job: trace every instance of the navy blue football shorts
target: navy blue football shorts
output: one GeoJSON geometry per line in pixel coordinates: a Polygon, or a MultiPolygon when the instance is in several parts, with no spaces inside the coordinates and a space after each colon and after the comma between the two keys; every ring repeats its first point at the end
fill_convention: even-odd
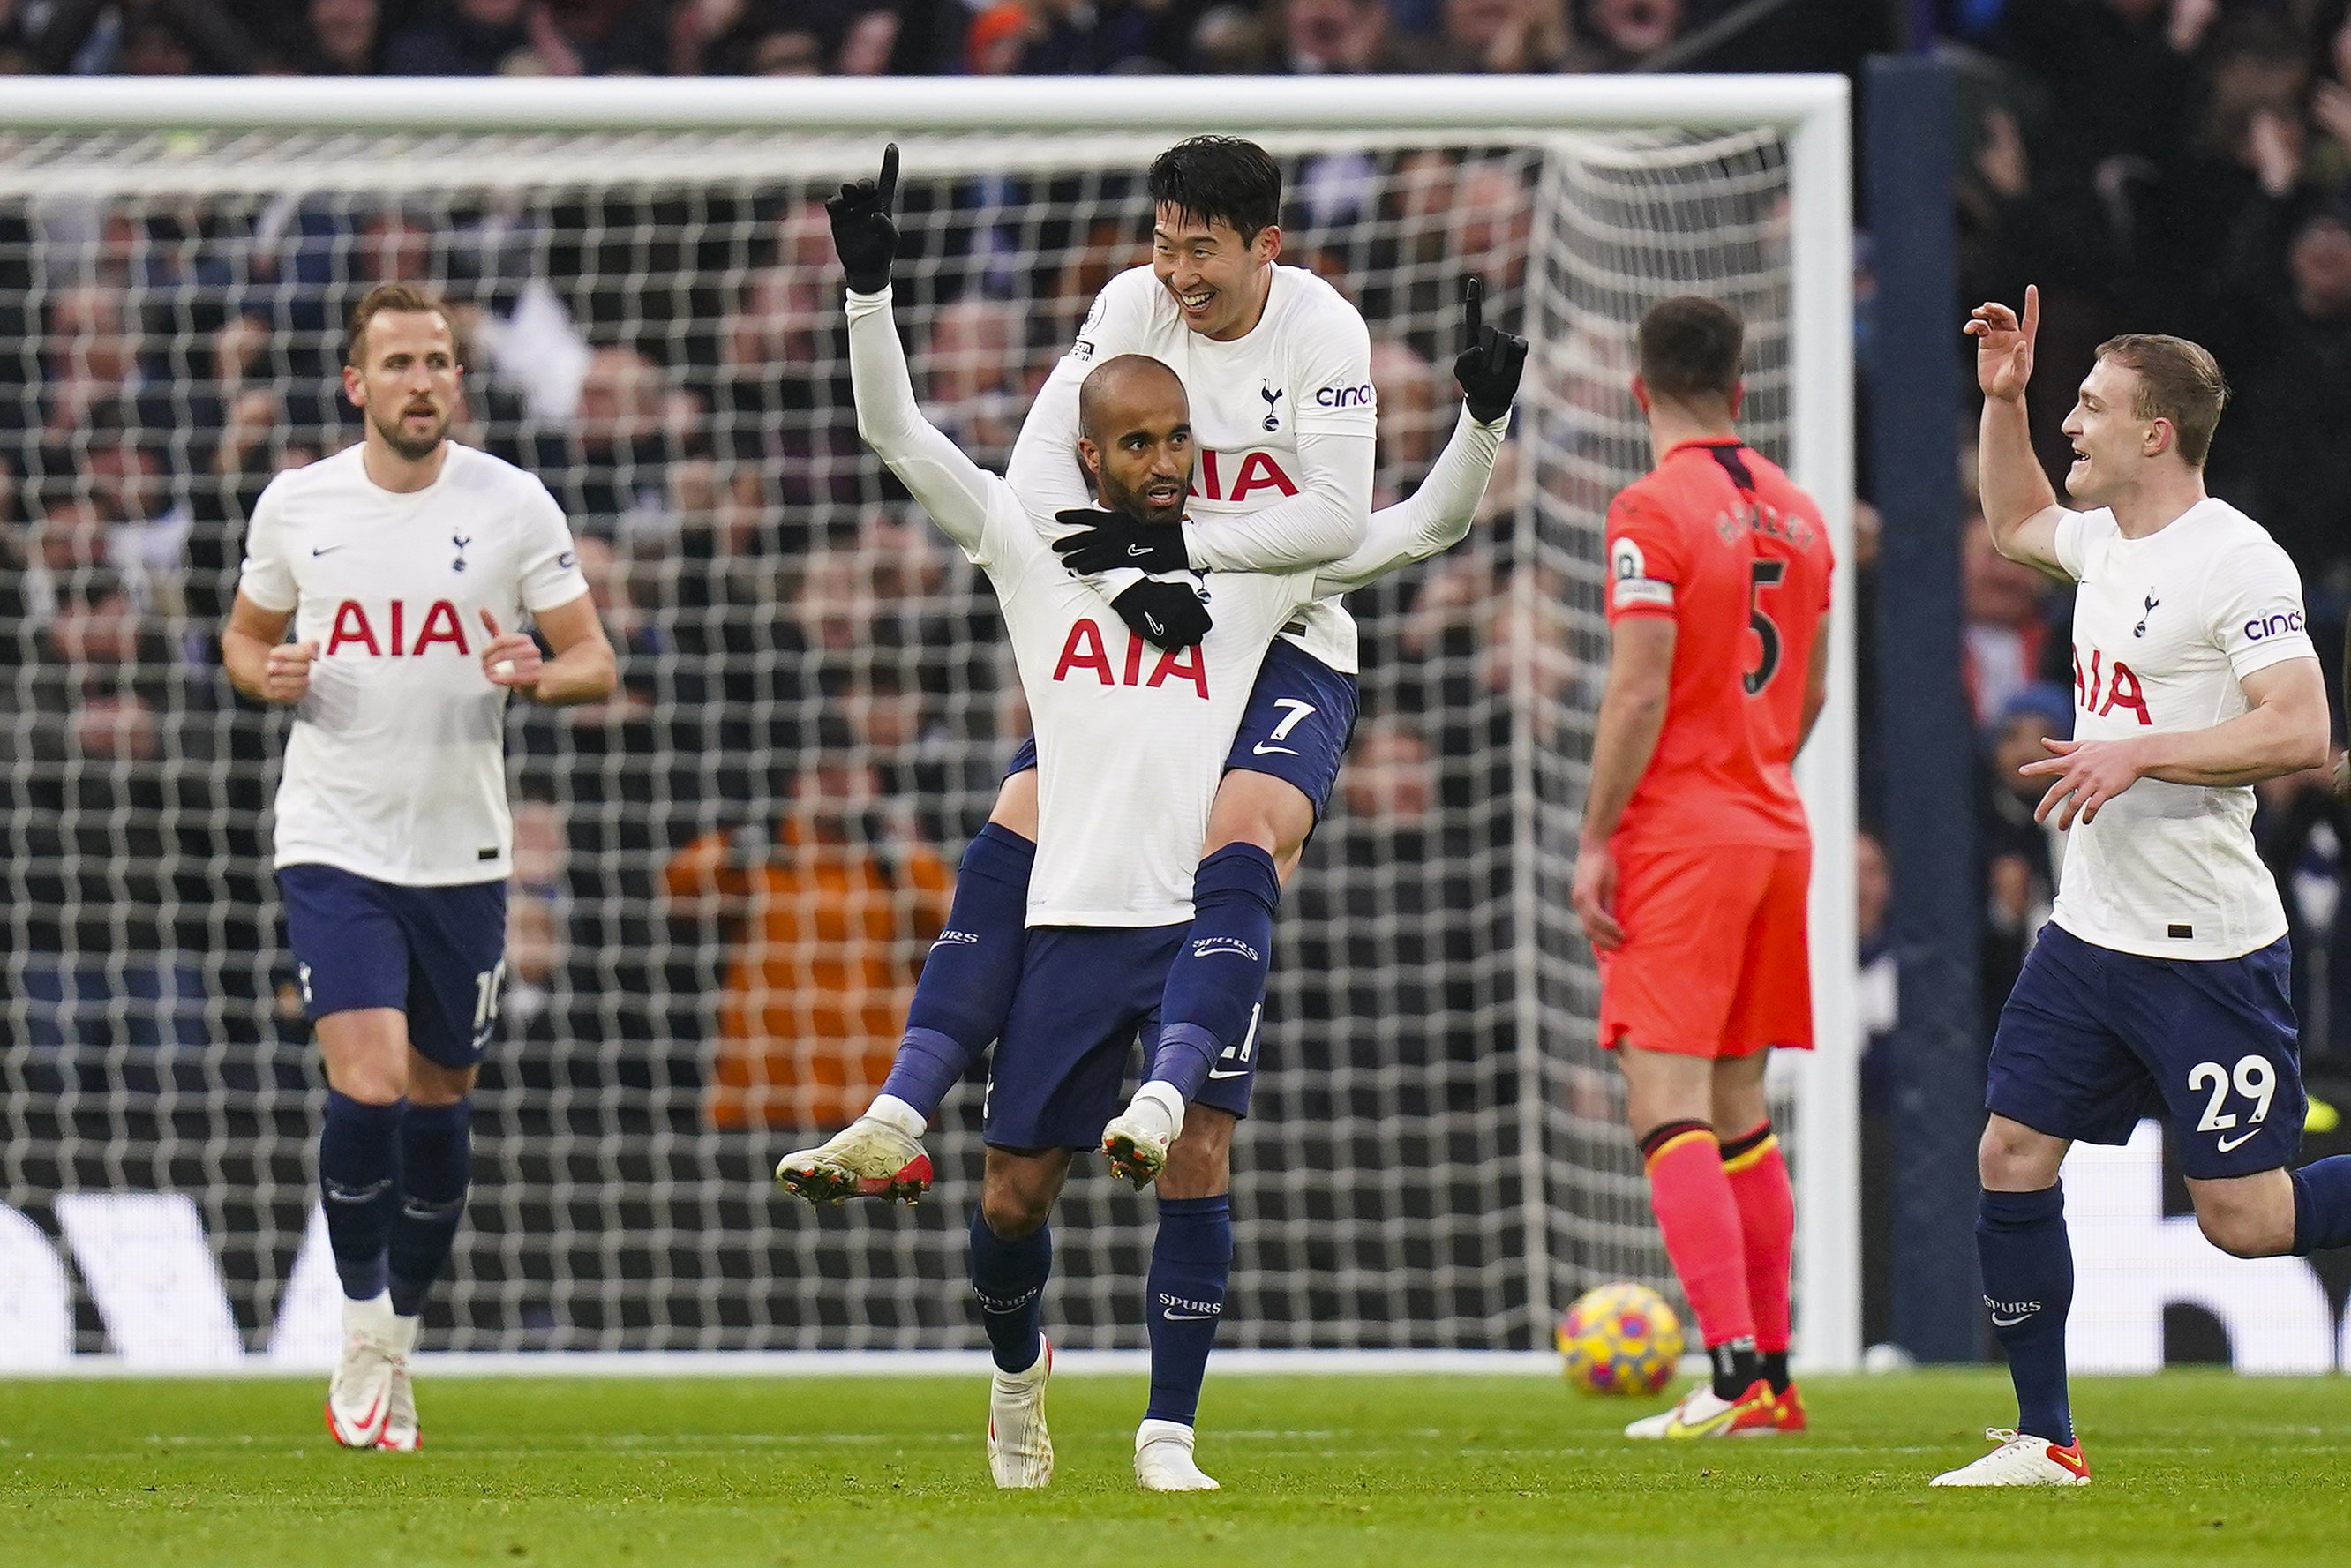
{"type": "MultiPolygon", "coordinates": [[[[1157,1048],[1162,995],[1168,968],[1190,929],[1188,924],[1135,928],[1041,926],[1029,929],[1023,971],[990,1063],[983,1116],[984,1139],[991,1145],[1019,1150],[1099,1148],[1104,1125],[1117,1109],[1134,1045],[1139,1035],[1146,1061],[1157,1048]]],[[[1227,1049],[1195,1103],[1246,1117],[1253,1087],[1259,1037],[1254,1022],[1242,1041],[1227,1049]]]]}
{"type": "Polygon", "coordinates": [[[2001,1013],[1989,1062],[1988,1109],[2049,1135],[2104,1145],[2124,1145],[2143,1115],[2168,1114],[2185,1176],[2200,1180],[2236,1177],[2282,1167],[2297,1153],[2307,1106],[2299,1071],[2298,1031],[2290,999],[2290,956],[2285,937],[2244,956],[2219,961],[2159,958],[2116,951],[2083,940],[2053,924],[2044,926],[2001,1013]]]}
{"type": "MultiPolygon", "coordinates": [[[[1263,661],[1226,762],[1226,769],[1265,773],[1292,784],[1312,802],[1318,821],[1326,810],[1359,713],[1359,691],[1356,677],[1341,674],[1286,639],[1276,638],[1263,661]]],[[[1038,766],[1034,737],[1023,740],[1006,769],[1006,778],[1038,766]]]]}
{"type": "Polygon", "coordinates": [[[389,883],[321,863],[279,867],[277,879],[286,907],[290,944],[308,1015],[313,1020],[341,1011],[385,1007],[404,1012],[413,1048],[432,1061],[456,1071],[476,1066],[496,1028],[504,967],[507,891],[505,881],[421,887],[389,883]]]}

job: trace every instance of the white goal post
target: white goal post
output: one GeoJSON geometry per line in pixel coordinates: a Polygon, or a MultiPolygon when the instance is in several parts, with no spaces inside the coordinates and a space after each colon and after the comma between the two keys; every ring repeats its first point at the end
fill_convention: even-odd
{"type": "MultiPolygon", "coordinates": [[[[1507,168],[1528,207],[1506,308],[1535,342],[1513,442],[1527,448],[1496,548],[1514,562],[1451,667],[1429,654],[1431,703],[1484,691],[1473,725],[1431,720],[1439,778],[1509,800],[1460,809],[1479,870],[1464,925],[1490,936],[1456,1014],[1467,1036],[1510,1053],[1509,1063],[1432,1064],[1415,1021],[1384,1028],[1357,1005],[1396,988],[1376,965],[1345,956],[1393,936],[1360,908],[1397,890],[1373,851],[1327,873],[1341,892],[1285,904],[1282,965],[1318,951],[1346,986],[1276,988],[1336,1086],[1264,1102],[1241,1166],[1284,1135],[1280,1107],[1322,1106],[1339,1132],[1267,1184],[1267,1253],[1251,1263],[1247,1169],[1238,1172],[1243,1279],[1236,1296],[1285,1327],[1238,1343],[1265,1350],[1526,1350],[1575,1291],[1617,1273],[1658,1278],[1634,1159],[1605,1139],[1591,1056],[1589,959],[1563,904],[1597,641],[1599,500],[1646,462],[1621,389],[1626,331],[1647,299],[1684,288],[1723,290],[1741,300],[1769,366],[1754,375],[1760,444],[1820,501],[1838,557],[1830,701],[1799,769],[1816,847],[1811,930],[1818,1045],[1781,1086],[1797,1177],[1796,1357],[1813,1369],[1851,1368],[1861,1351],[1857,1056],[1855,994],[1855,596],[1849,89],[1841,77],[868,79],[17,79],[0,94],[0,325],[13,306],[29,336],[0,378],[0,462],[19,403],[27,521],[87,486],[89,440],[58,438],[42,387],[75,267],[99,267],[104,215],[43,225],[43,214],[106,208],[188,217],[189,249],[201,248],[217,202],[241,203],[238,243],[300,228],[298,195],[340,214],[373,197],[420,203],[440,222],[463,193],[477,247],[517,235],[542,246],[565,203],[588,209],[577,254],[618,258],[595,281],[648,304],[632,340],[687,357],[735,320],[746,241],[722,215],[867,171],[886,138],[907,144],[907,182],[1034,177],[1027,197],[982,193],[993,226],[978,241],[962,214],[909,219],[939,245],[1005,247],[1004,276],[1038,277],[1061,253],[1057,192],[1116,223],[1133,215],[1132,178],[1157,147],[1189,133],[1241,134],[1330,183],[1284,202],[1359,200],[1372,215],[1329,251],[1391,299],[1398,345],[1435,341],[1451,319],[1424,299],[1450,286],[1465,258],[1414,259],[1402,162],[1426,150],[1507,168]],[[1425,1112],[1457,1208],[1442,1224],[1399,1187],[1382,1124],[1425,1112]],[[664,214],[685,212],[704,248],[683,261],[659,259],[664,214]],[[1503,1218],[1458,1212],[1491,1194],[1503,1218]]],[[[495,1238],[460,1244],[454,1348],[509,1353],[946,1349],[937,1323],[961,1317],[954,1225],[768,1212],[742,1254],[695,1227],[735,1227],[783,1138],[694,1129],[694,1095],[636,1091],[622,1070],[516,1089],[488,1147],[506,1196],[477,1199],[476,1224],[495,1238]],[[885,1289],[828,1318],[815,1287],[841,1269],[927,1291],[948,1304],[894,1316],[885,1289]],[[577,1268],[601,1277],[568,1292],[545,1276],[577,1268]]],[[[74,1064],[73,988],[123,967],[67,930],[41,978],[17,975],[5,998],[0,1268],[45,1246],[81,1260],[62,1343],[79,1354],[120,1353],[127,1331],[110,1320],[101,1272],[54,1217],[58,1195],[109,1180],[149,1192],[187,1190],[229,1309],[211,1340],[259,1359],[283,1338],[298,1289],[325,1288],[299,1216],[308,1091],[223,1067],[238,1010],[266,1009],[266,958],[199,953],[224,918],[182,884],[164,903],[160,942],[203,980],[203,1026],[183,1071],[122,1071],[143,1047],[133,1026],[152,995],[90,1003],[117,1028],[74,1064]],[[262,1194],[205,1192],[234,1145],[269,1145],[250,1180],[262,1194]]],[[[549,773],[559,803],[613,829],[593,853],[636,876],[670,841],[643,845],[631,813],[658,799],[678,831],[725,826],[728,793],[745,789],[700,749],[663,611],[717,617],[655,564],[641,567],[654,716],[670,728],[643,776],[574,748],[549,773]],[[678,804],[668,782],[701,769],[697,803],[678,804]]],[[[186,452],[192,438],[165,427],[216,406],[170,379],[196,373],[195,284],[174,296],[134,268],[121,287],[149,302],[145,402],[123,396],[156,451],[186,452]]],[[[49,810],[31,675],[0,664],[0,723],[14,726],[0,819],[49,810]]],[[[941,676],[940,733],[953,732],[954,810],[939,809],[935,839],[968,815],[995,740],[982,734],[992,698],[941,676]]],[[[1138,1342],[1126,1273],[1133,1249],[1071,1250],[1092,1337],[1072,1343],[1112,1351],[1138,1342]]],[[[615,991],[674,987],[692,1012],[668,916],[643,892],[611,894],[618,929],[652,955],[615,991]]],[[[583,1023],[563,1038],[582,1063],[625,1054],[616,1038],[658,1028],[623,998],[549,981],[583,1023]]],[[[760,767],[822,744],[815,711],[833,699],[820,670],[805,712],[763,686],[749,700],[760,767]]],[[[261,776],[224,739],[210,811],[226,822],[245,797],[226,785],[261,776]]],[[[1133,1200],[1087,1200],[1076,1226],[1134,1226],[1133,1200]]],[[[779,658],[770,644],[709,671],[709,691],[779,658]]],[[[969,585],[940,590],[959,630],[988,607],[969,585]]],[[[218,858],[232,852],[176,847],[221,897],[218,858]]],[[[779,505],[747,478],[746,530],[779,505]]],[[[236,721],[192,704],[190,725],[228,737],[236,721]]],[[[567,352],[601,347],[583,308],[567,352]]],[[[949,1132],[943,1167],[971,1153],[968,1127],[949,1132]]],[[[761,417],[821,419],[786,399],[761,417]]],[[[970,1194],[950,1174],[939,1197],[953,1210],[970,1194]]],[[[26,863],[8,869],[13,897],[29,897],[26,863]]],[[[32,941],[20,910],[0,946],[32,941]]],[[[616,506],[618,552],[630,551],[630,516],[616,506]]]]}

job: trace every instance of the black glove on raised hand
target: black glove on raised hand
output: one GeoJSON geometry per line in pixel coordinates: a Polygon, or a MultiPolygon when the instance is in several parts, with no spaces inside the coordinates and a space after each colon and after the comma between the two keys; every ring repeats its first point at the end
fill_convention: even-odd
{"type": "Polygon", "coordinates": [[[1465,347],[1455,361],[1455,374],[1472,418],[1482,423],[1492,423],[1510,410],[1519,386],[1528,350],[1527,340],[1482,322],[1482,284],[1474,275],[1464,281],[1465,347]]]}
{"type": "Polygon", "coordinates": [[[1200,643],[1214,626],[1208,612],[1190,583],[1144,579],[1112,600],[1111,605],[1136,635],[1169,653],[1189,647],[1200,643]]]}
{"type": "Polygon", "coordinates": [[[1078,530],[1052,541],[1067,570],[1077,575],[1090,576],[1121,567],[1134,567],[1148,572],[1186,570],[1191,567],[1180,522],[1144,523],[1126,515],[1092,508],[1074,508],[1056,513],[1057,522],[1078,530]]]}
{"type": "Polygon", "coordinates": [[[898,172],[898,151],[893,141],[886,147],[878,180],[861,180],[846,183],[826,204],[835,246],[851,290],[862,294],[875,294],[889,286],[899,238],[892,214],[898,172]]]}

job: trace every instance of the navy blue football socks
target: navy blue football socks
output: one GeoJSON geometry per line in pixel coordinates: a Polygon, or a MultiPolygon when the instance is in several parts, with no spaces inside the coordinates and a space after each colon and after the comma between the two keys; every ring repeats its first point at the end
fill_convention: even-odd
{"type": "Polygon", "coordinates": [[[355,1301],[372,1300],[386,1289],[386,1248],[397,1204],[401,1103],[375,1104],[361,1102],[329,1089],[319,1151],[319,1181],[330,1247],[345,1296],[355,1301]]]}
{"type": "Polygon", "coordinates": [[[2322,1159],[2289,1172],[2293,1186],[2294,1210],[2294,1255],[2304,1257],[2314,1251],[2351,1246],[2351,1155],[2322,1159]]]}
{"type": "Polygon", "coordinates": [[[415,1316],[444,1266],[465,1208],[470,1178],[470,1105],[463,1101],[446,1105],[407,1105],[399,1124],[400,1169],[398,1209],[391,1224],[388,1247],[389,1285],[394,1312],[403,1316],[415,1316]]]}
{"type": "Polygon", "coordinates": [[[1160,1042],[1149,1069],[1149,1080],[1169,1082],[1187,1103],[1197,1095],[1224,1049],[1243,1040],[1266,984],[1280,885],[1272,857],[1256,845],[1236,842],[1204,858],[1195,878],[1193,923],[1169,969],[1163,998],[1160,1042]]]}
{"type": "Polygon", "coordinates": [[[2064,1447],[2074,1441],[2066,1383],[2065,1329],[2074,1290],[2074,1262],[2064,1219],[2062,1183],[2032,1193],[1982,1191],[1976,1229],[1984,1296],[1996,1334],[2006,1354],[2019,1405],[2018,1431],[2064,1447]]]}
{"type": "Polygon", "coordinates": [[[1146,1322],[1151,1353],[1151,1383],[1146,1418],[1194,1425],[1206,1367],[1221,1316],[1234,1251],[1229,1196],[1158,1201],[1159,1223],[1147,1278],[1146,1322]]]}
{"type": "Polygon", "coordinates": [[[1036,851],[1033,842],[991,821],[974,837],[962,858],[947,923],[929,951],[911,1004],[905,1033],[882,1090],[914,1107],[928,1122],[950,1091],[1001,1032],[1025,960],[1027,894],[1036,851]]]}
{"type": "Polygon", "coordinates": [[[1041,1296],[1051,1271],[1052,1247],[1050,1226],[1040,1228],[1029,1237],[1010,1240],[998,1237],[987,1224],[982,1211],[975,1207],[970,1228],[970,1276],[997,1366],[1008,1373],[1023,1372],[1033,1365],[1041,1350],[1041,1296]]]}

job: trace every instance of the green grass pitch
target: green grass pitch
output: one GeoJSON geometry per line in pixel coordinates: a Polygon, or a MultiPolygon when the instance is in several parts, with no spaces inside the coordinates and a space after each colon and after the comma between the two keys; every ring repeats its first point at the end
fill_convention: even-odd
{"type": "Polygon", "coordinates": [[[1060,1473],[1044,1494],[998,1495],[987,1483],[982,1445],[985,1390],[977,1378],[423,1379],[428,1448],[418,1456],[342,1453],[323,1434],[318,1380],[0,1382],[0,1563],[69,1568],[305,1564],[612,1564],[665,1568],[844,1563],[862,1568],[1050,1568],[1060,1563],[1473,1564],[2337,1564],[2351,1563],[2351,1383],[2189,1374],[2081,1383],[2076,1399],[2096,1480],[2088,1490],[1961,1494],[1927,1490],[1928,1476],[1985,1451],[1980,1428],[2011,1417],[2004,1377],[1995,1371],[1810,1382],[1814,1432],[1799,1438],[1635,1448],[1613,1434],[1648,1405],[1578,1398],[1551,1380],[1520,1377],[1214,1376],[1200,1455],[1227,1490],[1206,1497],[1149,1498],[1132,1488],[1129,1444],[1144,1396],[1137,1378],[1063,1375],[1050,1396],[1060,1473]]]}

